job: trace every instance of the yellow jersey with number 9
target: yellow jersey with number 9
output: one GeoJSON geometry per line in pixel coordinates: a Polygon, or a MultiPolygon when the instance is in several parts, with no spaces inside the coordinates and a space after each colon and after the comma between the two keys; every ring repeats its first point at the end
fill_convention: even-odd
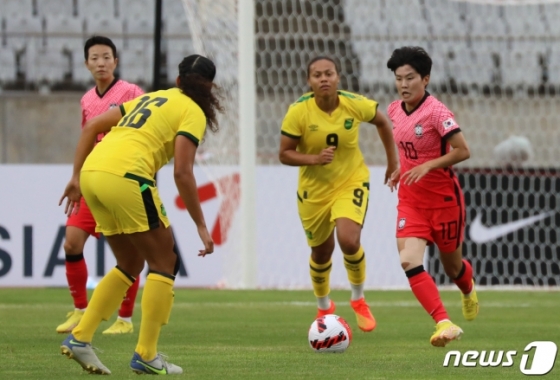
{"type": "Polygon", "coordinates": [[[363,156],[359,147],[359,127],[361,122],[369,122],[376,116],[378,103],[360,95],[344,91],[338,91],[339,105],[330,115],[321,110],[317,105],[313,93],[306,93],[290,106],[282,124],[281,133],[291,138],[299,140],[297,150],[305,154],[319,154],[324,149],[333,144],[336,148],[333,161],[329,164],[323,165],[301,166],[299,172],[298,195],[310,201],[321,201],[330,197],[342,186],[350,180],[363,178],[365,182],[369,180],[369,171],[364,162],[363,156]]]}
{"type": "Polygon", "coordinates": [[[97,144],[84,163],[81,171],[103,171],[123,176],[127,173],[150,179],[154,177],[156,172],[174,156],[174,143],[176,135],[182,135],[190,139],[197,146],[204,136],[206,125],[206,118],[201,108],[178,88],[174,88],[145,94],[120,106],[123,117],[101,142],[97,144]]]}

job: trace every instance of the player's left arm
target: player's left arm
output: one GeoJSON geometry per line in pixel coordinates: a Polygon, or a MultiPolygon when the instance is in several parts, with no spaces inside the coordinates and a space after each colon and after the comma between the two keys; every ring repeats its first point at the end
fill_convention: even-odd
{"type": "Polygon", "coordinates": [[[67,197],[67,202],[65,207],[65,211],[68,215],[77,209],[75,204],[79,204],[81,193],[79,183],[79,177],[81,169],[87,157],[92,150],[95,144],[96,138],[98,134],[107,132],[118,123],[122,116],[120,108],[112,108],[104,113],[93,118],[87,121],[83,129],[79,140],[77,146],[74,158],[73,174],[59,202],[59,206],[67,197]]]}
{"type": "Polygon", "coordinates": [[[398,168],[398,158],[392,130],[392,125],[388,117],[381,112],[377,111],[374,117],[368,122],[377,126],[377,130],[385,149],[387,161],[387,169],[385,174],[384,183],[386,184],[391,177],[391,176],[398,168]]]}
{"type": "Polygon", "coordinates": [[[443,137],[451,146],[453,149],[446,154],[433,160],[428,161],[411,169],[403,174],[402,174],[401,179],[407,185],[418,181],[429,172],[432,170],[440,168],[446,168],[468,159],[470,156],[470,151],[466,139],[460,130],[456,129],[443,137]]]}

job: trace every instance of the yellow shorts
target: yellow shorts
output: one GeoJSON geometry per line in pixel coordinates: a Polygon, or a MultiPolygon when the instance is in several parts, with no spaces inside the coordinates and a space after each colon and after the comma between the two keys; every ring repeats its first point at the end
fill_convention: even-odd
{"type": "Polygon", "coordinates": [[[314,202],[304,199],[298,192],[298,210],[307,239],[309,247],[313,247],[318,246],[326,241],[333,231],[335,226],[335,220],[339,218],[348,218],[363,226],[367,210],[369,198],[369,182],[358,181],[354,181],[338,191],[330,200],[323,202],[314,202]]]}
{"type": "Polygon", "coordinates": [[[159,227],[161,221],[167,228],[170,224],[165,210],[153,181],[129,174],[124,177],[101,171],[83,171],[80,176],[80,184],[82,193],[96,221],[96,232],[100,232],[107,236],[118,234],[129,234],[146,231],[159,227]]]}

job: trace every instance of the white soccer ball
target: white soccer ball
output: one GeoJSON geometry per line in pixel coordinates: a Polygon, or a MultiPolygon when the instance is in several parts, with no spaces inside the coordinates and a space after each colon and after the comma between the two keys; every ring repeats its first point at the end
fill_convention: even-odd
{"type": "Polygon", "coordinates": [[[310,326],[308,334],[308,338],[311,349],[319,353],[325,352],[340,353],[344,352],[349,346],[352,339],[352,333],[350,328],[346,321],[339,316],[332,314],[328,314],[315,320],[310,326]]]}

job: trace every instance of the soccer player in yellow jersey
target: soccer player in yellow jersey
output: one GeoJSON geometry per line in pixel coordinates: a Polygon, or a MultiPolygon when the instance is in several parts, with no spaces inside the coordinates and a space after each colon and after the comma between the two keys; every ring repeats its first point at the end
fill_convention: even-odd
{"type": "Polygon", "coordinates": [[[396,151],[390,122],[384,114],[377,111],[378,103],[357,94],[339,90],[339,67],[332,58],[320,56],[311,60],[307,67],[307,79],[312,92],[306,94],[290,106],[282,124],[279,157],[282,164],[300,167],[297,195],[298,210],[311,251],[310,264],[310,274],[318,306],[317,317],[334,313],[335,305],[329,297],[330,290],[329,278],[332,265],[331,258],[335,245],[334,230],[344,257],[344,262],[352,291],[350,303],[356,315],[359,328],[364,331],[372,331],[377,324],[364,299],[364,286],[366,274],[365,255],[360,242],[361,230],[366,214],[369,197],[369,173],[358,144],[360,122],[375,124],[386,151],[387,161],[386,182],[398,165],[396,151]]]}
{"type": "Polygon", "coordinates": [[[213,252],[213,241],[207,229],[199,201],[193,167],[196,150],[205,133],[207,125],[213,131],[217,131],[216,111],[223,111],[213,83],[216,70],[213,61],[198,55],[190,55],[180,62],[176,88],[148,93],[108,111],[88,121],[82,131],[75,155],[73,175],[65,190],[60,203],[67,197],[66,212],[71,214],[79,205],[80,195],[83,195],[97,223],[96,231],[105,234],[118,263],[100,282],[93,294],[89,305],[79,323],[61,345],[61,353],[77,361],[89,373],[110,374],[110,370],[102,364],[93,351],[91,344],[94,333],[102,320],[107,320],[120,304],[126,292],[147,262],[149,269],[142,297],[142,317],[137,345],[130,364],[132,371],[141,374],[182,374],[181,367],[167,362],[156,350],[161,327],[168,323],[174,297],[173,284],[179,266],[170,225],[153,179],[157,171],[172,158],[174,159],[174,178],[180,195],[195,223],[204,248],[199,251],[199,257],[213,252]],[[96,135],[111,131],[94,149],[96,135]]]}

